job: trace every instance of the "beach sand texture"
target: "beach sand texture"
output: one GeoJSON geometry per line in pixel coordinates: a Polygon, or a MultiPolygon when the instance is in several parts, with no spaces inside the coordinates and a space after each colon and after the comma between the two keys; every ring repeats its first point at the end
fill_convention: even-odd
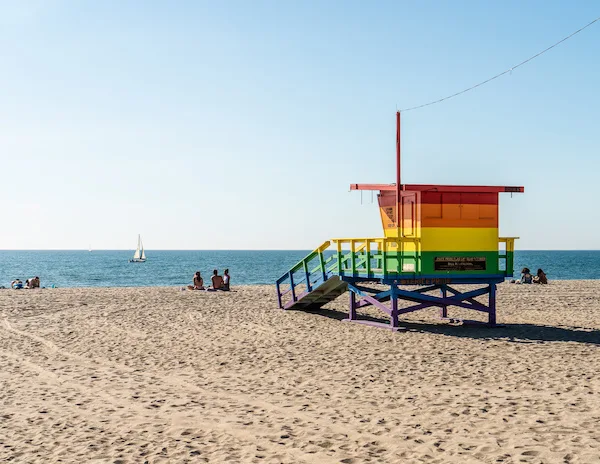
{"type": "Polygon", "coordinates": [[[435,310],[412,314],[406,331],[395,332],[339,321],[348,306],[346,294],[318,313],[277,311],[274,286],[239,287],[230,293],[185,292],[170,288],[0,290],[0,462],[183,462],[354,463],[377,462],[404,463],[593,463],[600,462],[600,331],[600,281],[563,281],[544,286],[501,285],[498,295],[499,321],[508,327],[494,329],[448,325],[437,321],[435,310]]]}

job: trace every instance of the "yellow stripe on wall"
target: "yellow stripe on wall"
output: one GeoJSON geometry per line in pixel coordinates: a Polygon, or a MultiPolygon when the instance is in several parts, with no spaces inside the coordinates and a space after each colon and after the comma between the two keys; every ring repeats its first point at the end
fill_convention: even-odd
{"type": "Polygon", "coordinates": [[[398,236],[398,229],[394,227],[395,228],[384,228],[384,236],[387,238],[394,238],[398,236]]]}
{"type": "Polygon", "coordinates": [[[461,228],[455,227],[443,228],[421,227],[421,251],[498,251],[498,228],[461,228]]]}

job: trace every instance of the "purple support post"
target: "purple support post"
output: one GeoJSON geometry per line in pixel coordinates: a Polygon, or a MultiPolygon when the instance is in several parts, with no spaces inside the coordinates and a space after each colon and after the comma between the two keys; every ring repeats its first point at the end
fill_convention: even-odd
{"type": "MultiPolygon", "coordinates": [[[[440,307],[440,315],[443,319],[448,317],[448,310],[446,305],[440,307]]],[[[442,297],[443,299],[447,298],[447,290],[446,285],[442,285],[440,289],[442,297]]]]}
{"type": "Polygon", "coordinates": [[[277,281],[276,285],[278,302],[279,308],[283,308],[281,294],[279,281],[278,283],[277,281]]]}
{"type": "Polygon", "coordinates": [[[398,301],[396,292],[394,287],[392,287],[391,302],[391,315],[390,313],[391,321],[391,325],[392,329],[397,329],[399,325],[398,314],[398,301]]]}
{"type": "Polygon", "coordinates": [[[297,301],[294,284],[293,273],[291,272],[289,272],[289,276],[291,289],[292,297],[292,301],[295,302],[297,301]]]}
{"type": "Polygon", "coordinates": [[[496,326],[496,285],[497,284],[493,283],[489,285],[489,326],[496,326]]]}
{"type": "Polygon", "coordinates": [[[356,320],[356,296],[354,292],[350,291],[350,307],[348,320],[356,320]]]}

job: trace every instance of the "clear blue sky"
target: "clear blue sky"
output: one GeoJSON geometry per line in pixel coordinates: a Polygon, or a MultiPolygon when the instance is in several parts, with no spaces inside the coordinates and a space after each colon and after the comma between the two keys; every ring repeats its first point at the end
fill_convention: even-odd
{"type": "MultiPolygon", "coordinates": [[[[0,0],[0,133],[2,217],[0,231],[0,249],[133,249],[140,232],[148,249],[311,249],[331,237],[378,236],[382,234],[377,208],[368,194],[347,193],[350,182],[394,183],[395,111],[451,94],[502,71],[545,48],[600,15],[599,2],[495,2],[227,1],[223,2],[0,0]]],[[[447,102],[403,115],[403,182],[526,186],[526,193],[501,198],[501,234],[521,236],[520,249],[600,249],[600,208],[596,207],[600,170],[600,22],[503,78],[447,102]]]]}

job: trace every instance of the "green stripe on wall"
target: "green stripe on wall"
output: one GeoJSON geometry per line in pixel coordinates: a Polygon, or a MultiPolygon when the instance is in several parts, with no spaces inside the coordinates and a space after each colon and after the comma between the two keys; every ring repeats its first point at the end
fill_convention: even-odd
{"type": "MultiPolygon", "coordinates": [[[[420,263],[416,265],[420,274],[433,275],[437,275],[458,274],[462,275],[477,274],[499,274],[499,251],[470,251],[466,252],[442,251],[428,251],[426,252],[421,252],[421,258],[420,263]],[[457,258],[482,257],[486,259],[486,270],[462,271],[435,271],[435,257],[457,258]]],[[[399,257],[397,252],[385,252],[387,268],[387,272],[403,272],[402,267],[398,269],[399,257]]],[[[415,263],[414,257],[416,253],[404,253],[401,257],[400,264],[405,266],[405,270],[407,264],[415,263]]]]}
{"type": "MultiPolygon", "coordinates": [[[[444,251],[430,252],[421,252],[421,259],[416,261],[414,252],[397,253],[399,252],[373,253],[370,269],[377,274],[381,274],[384,269],[383,257],[385,261],[385,271],[389,274],[399,274],[407,276],[424,275],[434,275],[442,277],[446,275],[492,275],[505,274],[504,270],[499,270],[499,257],[505,251],[476,251],[464,252],[444,251]],[[485,258],[485,270],[478,269],[470,270],[458,270],[454,268],[446,270],[435,270],[435,258],[450,258],[485,258]]],[[[366,262],[362,253],[358,253],[355,260],[356,272],[360,274],[366,272],[366,262]]],[[[348,275],[352,275],[351,259],[348,255],[344,261],[343,272],[348,275]]],[[[507,262],[509,269],[508,275],[512,274],[512,266],[514,257],[513,253],[509,253],[507,262]]]]}

